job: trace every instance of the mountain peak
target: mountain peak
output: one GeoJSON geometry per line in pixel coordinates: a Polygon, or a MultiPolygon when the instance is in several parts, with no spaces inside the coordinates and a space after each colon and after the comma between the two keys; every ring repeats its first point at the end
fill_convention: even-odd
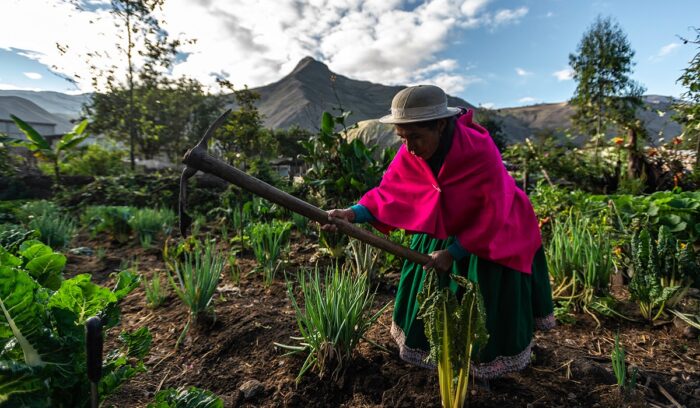
{"type": "Polygon", "coordinates": [[[293,75],[304,72],[305,73],[309,72],[318,73],[329,73],[330,71],[327,65],[317,60],[310,56],[307,56],[300,60],[290,75],[293,75]]]}

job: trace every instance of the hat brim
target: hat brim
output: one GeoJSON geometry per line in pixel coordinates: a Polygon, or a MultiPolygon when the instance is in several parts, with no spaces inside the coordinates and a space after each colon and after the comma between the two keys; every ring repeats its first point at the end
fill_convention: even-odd
{"type": "Polygon", "coordinates": [[[454,116],[461,112],[460,108],[448,107],[446,112],[439,114],[427,117],[419,118],[395,118],[390,114],[382,117],[377,120],[381,123],[390,124],[404,124],[422,122],[454,116]]]}

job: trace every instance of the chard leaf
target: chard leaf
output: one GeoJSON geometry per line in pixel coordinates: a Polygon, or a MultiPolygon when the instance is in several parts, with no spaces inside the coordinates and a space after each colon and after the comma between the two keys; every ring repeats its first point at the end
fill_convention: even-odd
{"type": "Polygon", "coordinates": [[[38,376],[39,368],[35,368],[13,361],[0,361],[0,406],[33,407],[49,407],[48,388],[45,382],[38,376]]]}
{"type": "Polygon", "coordinates": [[[39,256],[32,259],[25,265],[25,269],[36,279],[39,284],[49,289],[56,290],[60,287],[62,279],[62,273],[66,263],[66,258],[63,254],[57,253],[50,253],[45,255],[39,256]]]}
{"type": "Polygon", "coordinates": [[[132,333],[122,332],[119,337],[122,344],[121,348],[110,353],[105,360],[103,368],[103,376],[99,384],[100,395],[106,395],[112,393],[120,384],[137,374],[147,371],[143,363],[143,359],[150,350],[152,339],[151,335],[147,328],[143,327],[132,333]]]}
{"type": "Polygon", "coordinates": [[[29,260],[42,256],[52,254],[53,250],[48,246],[41,242],[36,240],[29,240],[21,244],[19,254],[26,259],[29,260]]]}
{"type": "Polygon", "coordinates": [[[116,280],[117,280],[115,287],[113,291],[116,296],[118,300],[121,300],[132,291],[139,286],[140,282],[140,276],[128,270],[118,272],[116,280]]]}
{"type": "Polygon", "coordinates": [[[21,260],[13,255],[4,248],[0,246],[0,266],[4,266],[15,267],[19,266],[22,264],[21,260]]]}
{"type": "Polygon", "coordinates": [[[8,337],[10,333],[16,341],[17,346],[21,348],[25,364],[32,367],[41,367],[46,365],[45,356],[49,355],[59,349],[57,342],[52,337],[50,331],[46,329],[46,311],[45,306],[48,297],[46,290],[42,288],[24,271],[2,266],[0,270],[0,327],[5,328],[0,331],[0,335],[8,337]]]}
{"type": "Polygon", "coordinates": [[[56,321],[58,331],[63,335],[80,338],[84,337],[84,324],[87,319],[96,315],[101,315],[116,307],[117,296],[110,290],[90,282],[91,276],[87,274],[81,274],[71,279],[63,281],[59,289],[50,299],[48,305],[56,321]]]}

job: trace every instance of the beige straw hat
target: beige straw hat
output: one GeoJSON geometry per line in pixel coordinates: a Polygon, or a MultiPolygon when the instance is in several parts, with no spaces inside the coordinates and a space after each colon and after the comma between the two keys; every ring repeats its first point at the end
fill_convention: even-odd
{"type": "Polygon", "coordinates": [[[380,118],[378,122],[389,124],[401,124],[426,121],[453,116],[460,112],[459,108],[448,107],[446,95],[442,89],[436,86],[430,85],[419,85],[406,88],[397,93],[394,97],[391,106],[391,114],[380,118]]]}

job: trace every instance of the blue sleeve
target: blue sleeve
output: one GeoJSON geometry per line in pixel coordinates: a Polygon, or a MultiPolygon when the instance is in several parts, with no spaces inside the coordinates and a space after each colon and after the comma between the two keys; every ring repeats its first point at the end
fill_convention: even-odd
{"type": "Polygon", "coordinates": [[[456,238],[453,243],[447,248],[448,251],[456,261],[458,261],[466,257],[470,253],[465,249],[463,248],[456,238]]]}
{"type": "Polygon", "coordinates": [[[358,204],[351,206],[351,209],[355,215],[354,223],[363,223],[375,221],[376,219],[369,211],[365,206],[358,204]]]}

